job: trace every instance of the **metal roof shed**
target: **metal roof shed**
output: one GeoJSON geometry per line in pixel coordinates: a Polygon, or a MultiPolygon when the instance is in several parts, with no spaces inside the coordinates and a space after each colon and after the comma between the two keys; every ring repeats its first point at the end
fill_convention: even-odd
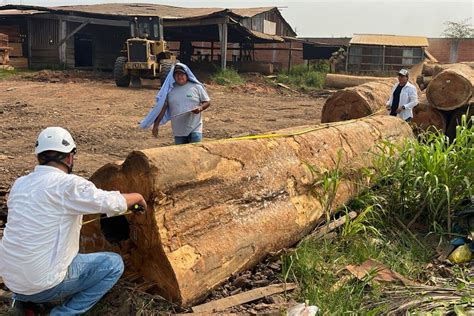
{"type": "MultiPolygon", "coordinates": [[[[18,10],[19,15],[27,10],[35,13],[23,16],[28,25],[28,57],[33,58],[38,55],[42,61],[47,60],[48,66],[71,67],[71,58],[74,59],[74,39],[76,34],[87,33],[88,37],[83,42],[92,41],[90,45],[94,50],[90,55],[95,58],[102,58],[102,65],[112,58],[113,51],[119,53],[120,49],[126,38],[130,36],[130,21],[135,17],[159,17],[163,19],[165,39],[169,41],[193,41],[220,42],[222,68],[226,66],[227,43],[266,43],[285,42],[284,36],[295,36],[296,34],[282,16],[276,7],[239,9],[203,8],[184,8],[153,4],[127,4],[107,4],[49,7],[44,7],[21,5],[9,5],[0,7],[0,18],[3,10],[18,10]]],[[[41,61],[38,65],[46,64],[41,61]]]]}
{"type": "Polygon", "coordinates": [[[349,43],[348,54],[346,61],[346,71],[351,72],[384,72],[396,70],[406,67],[408,68],[420,62],[424,59],[424,53],[425,49],[428,45],[427,37],[411,36],[383,35],[373,34],[355,34],[349,43]]]}

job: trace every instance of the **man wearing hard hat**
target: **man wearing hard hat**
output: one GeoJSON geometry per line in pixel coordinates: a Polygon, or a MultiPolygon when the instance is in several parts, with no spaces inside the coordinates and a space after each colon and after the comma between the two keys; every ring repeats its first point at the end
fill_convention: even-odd
{"type": "Polygon", "coordinates": [[[408,122],[412,120],[413,116],[413,109],[418,103],[418,99],[416,87],[408,81],[409,73],[407,69],[401,69],[398,73],[398,82],[393,86],[391,94],[389,99],[386,104],[390,115],[399,117],[408,122]]]}
{"type": "Polygon", "coordinates": [[[139,210],[146,210],[146,203],[142,195],[138,193],[121,194],[117,191],[106,191],[99,189],[91,182],[83,178],[72,174],[76,145],[70,133],[61,127],[48,127],[38,135],[35,150],[38,162],[33,172],[16,180],[11,189],[8,200],[8,216],[3,238],[0,242],[0,273],[7,287],[14,292],[14,305],[19,302],[29,302],[22,305],[65,300],[62,304],[51,309],[51,315],[73,315],[85,313],[119,280],[124,268],[122,259],[118,254],[106,252],[79,254],[79,240],[83,214],[104,213],[110,216],[119,215],[135,204],[143,207],[139,210]]]}

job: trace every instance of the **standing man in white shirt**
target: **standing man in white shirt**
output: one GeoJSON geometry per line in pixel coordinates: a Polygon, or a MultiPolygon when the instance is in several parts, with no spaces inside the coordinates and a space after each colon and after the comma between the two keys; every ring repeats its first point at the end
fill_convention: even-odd
{"type": "Polygon", "coordinates": [[[418,103],[418,99],[416,87],[408,81],[409,73],[407,69],[401,69],[398,73],[398,83],[395,84],[392,89],[392,92],[389,99],[386,104],[390,115],[394,116],[398,116],[404,120],[408,122],[412,120],[413,116],[413,109],[418,103]]]}
{"type": "Polygon", "coordinates": [[[76,145],[70,133],[61,127],[48,127],[39,134],[36,144],[35,152],[38,163],[33,172],[16,180],[11,189],[8,201],[8,216],[3,238],[0,242],[0,274],[8,288],[13,291],[15,301],[35,303],[43,303],[61,300],[65,301],[51,310],[51,315],[77,315],[88,311],[117,282],[123,272],[124,266],[122,259],[118,254],[105,252],[86,254],[79,254],[79,240],[83,214],[105,213],[109,216],[121,214],[134,205],[142,206],[141,211],[146,210],[146,203],[142,195],[138,193],[121,194],[117,191],[106,191],[99,189],[91,182],[83,178],[72,174],[76,145]]]}

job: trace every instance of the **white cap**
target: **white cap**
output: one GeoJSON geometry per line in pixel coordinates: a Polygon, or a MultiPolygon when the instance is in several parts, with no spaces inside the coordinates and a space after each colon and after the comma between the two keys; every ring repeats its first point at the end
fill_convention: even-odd
{"type": "Polygon", "coordinates": [[[63,153],[69,153],[75,149],[76,145],[70,133],[66,129],[59,127],[49,127],[40,132],[38,136],[35,147],[35,155],[39,154],[46,151],[55,151],[63,153]]]}
{"type": "Polygon", "coordinates": [[[397,73],[400,75],[404,76],[408,76],[409,73],[407,69],[402,69],[397,73]]]}

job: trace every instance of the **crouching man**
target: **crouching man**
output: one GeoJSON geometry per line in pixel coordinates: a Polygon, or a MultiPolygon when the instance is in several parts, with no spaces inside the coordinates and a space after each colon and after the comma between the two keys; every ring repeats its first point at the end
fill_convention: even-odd
{"type": "Polygon", "coordinates": [[[8,201],[8,216],[3,238],[0,242],[0,274],[8,288],[14,292],[14,302],[42,303],[63,300],[62,305],[56,306],[51,310],[51,315],[73,315],[82,314],[94,306],[105,293],[109,291],[122,275],[124,267],[122,259],[118,254],[106,252],[83,254],[78,253],[80,232],[83,214],[105,213],[109,216],[119,215],[135,204],[142,206],[141,210],[146,210],[146,203],[142,195],[137,193],[122,194],[117,191],[106,191],[99,189],[91,182],[83,178],[72,174],[76,145],[68,130],[58,127],[48,127],[39,134],[36,144],[35,152],[38,163],[33,172],[16,180],[11,189],[8,201]]]}

